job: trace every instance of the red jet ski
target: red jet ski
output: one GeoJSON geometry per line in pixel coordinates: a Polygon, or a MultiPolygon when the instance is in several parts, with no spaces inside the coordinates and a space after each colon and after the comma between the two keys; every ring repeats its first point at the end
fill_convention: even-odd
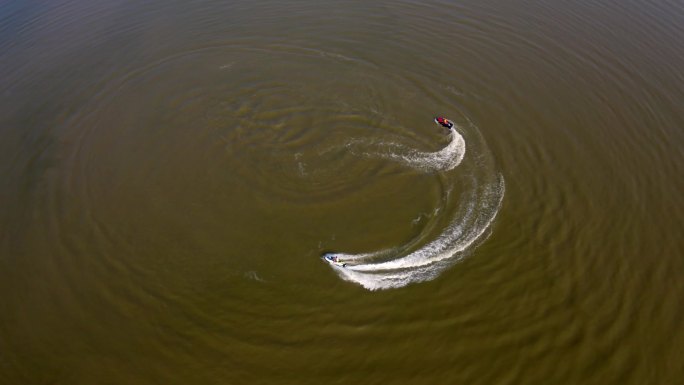
{"type": "Polygon", "coordinates": [[[453,128],[454,125],[453,122],[452,122],[445,118],[440,116],[436,117],[435,117],[434,121],[438,124],[444,127],[449,129],[453,128]]]}

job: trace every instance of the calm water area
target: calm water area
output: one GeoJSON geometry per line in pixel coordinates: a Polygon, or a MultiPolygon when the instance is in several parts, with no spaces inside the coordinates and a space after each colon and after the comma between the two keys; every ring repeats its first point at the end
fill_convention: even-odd
{"type": "Polygon", "coordinates": [[[168,1],[0,0],[0,385],[79,384],[630,384],[684,384],[684,3],[680,0],[418,0],[168,1]],[[432,122],[439,114],[454,122],[451,131],[432,122]],[[320,257],[334,252],[347,266],[332,265],[320,257]]]}

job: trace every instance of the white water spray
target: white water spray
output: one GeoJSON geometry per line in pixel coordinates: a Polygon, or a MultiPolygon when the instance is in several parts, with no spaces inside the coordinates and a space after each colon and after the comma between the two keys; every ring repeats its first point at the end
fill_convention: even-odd
{"type": "MultiPolygon", "coordinates": [[[[464,194],[457,210],[450,222],[437,238],[407,255],[397,254],[396,250],[383,250],[371,253],[357,254],[335,253],[338,257],[348,263],[346,267],[331,266],[343,279],[357,283],[370,290],[397,288],[413,283],[433,279],[444,269],[463,258],[469,250],[488,235],[490,227],[500,208],[505,190],[503,177],[494,172],[492,162],[486,162],[489,158],[484,142],[478,136],[472,153],[473,161],[467,171],[470,178],[469,188],[464,194]]],[[[393,143],[381,143],[372,151],[362,151],[364,156],[385,158],[396,161],[423,172],[447,172],[456,168],[464,159],[466,152],[465,139],[455,128],[450,130],[450,143],[438,152],[420,152],[402,145],[393,143]]],[[[350,142],[348,146],[354,147],[360,142],[350,142]]]]}

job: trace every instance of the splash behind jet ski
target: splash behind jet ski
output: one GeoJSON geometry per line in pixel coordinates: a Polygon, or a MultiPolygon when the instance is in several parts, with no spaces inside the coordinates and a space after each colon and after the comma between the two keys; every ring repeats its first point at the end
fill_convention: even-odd
{"type": "Polygon", "coordinates": [[[323,255],[323,259],[327,262],[333,265],[341,267],[346,267],[347,265],[346,263],[341,261],[339,257],[336,254],[332,253],[327,253],[323,255]]]}
{"type": "Polygon", "coordinates": [[[454,128],[452,127],[454,126],[453,122],[452,122],[445,118],[440,116],[434,118],[434,121],[438,124],[448,129],[454,128]]]}

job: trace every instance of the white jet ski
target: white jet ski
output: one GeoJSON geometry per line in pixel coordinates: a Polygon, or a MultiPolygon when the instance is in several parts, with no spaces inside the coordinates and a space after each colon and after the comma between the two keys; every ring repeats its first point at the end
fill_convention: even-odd
{"type": "Polygon", "coordinates": [[[333,253],[327,253],[323,255],[323,259],[327,262],[333,265],[341,267],[346,267],[347,265],[345,262],[341,261],[337,255],[333,253]]]}

